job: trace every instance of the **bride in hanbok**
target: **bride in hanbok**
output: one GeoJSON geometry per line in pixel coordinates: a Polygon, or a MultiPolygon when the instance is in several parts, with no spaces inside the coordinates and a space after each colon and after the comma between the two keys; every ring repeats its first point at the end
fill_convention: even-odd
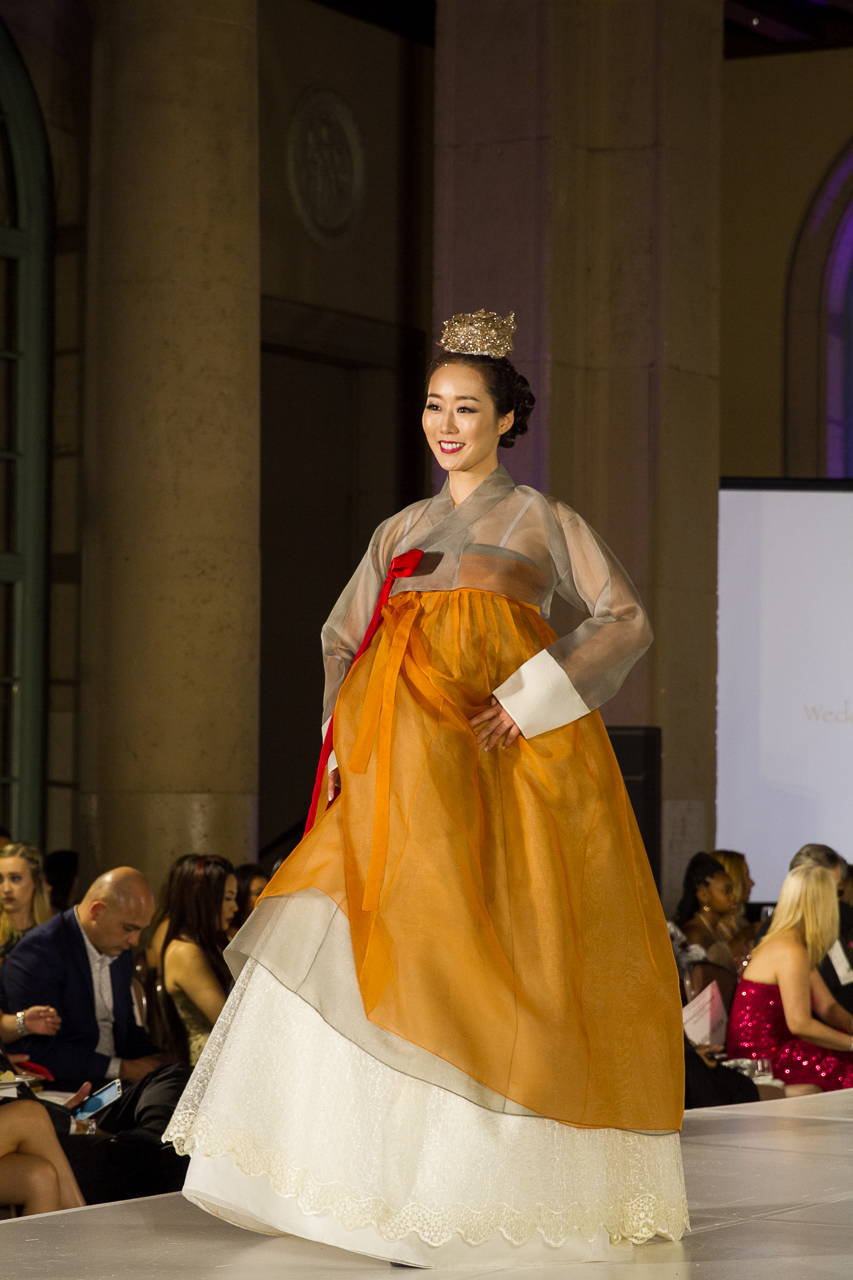
{"type": "Polygon", "coordinates": [[[677,976],[667,930],[638,829],[598,708],[618,687],[652,639],[646,615],[626,571],[573,509],[511,479],[496,452],[524,431],[535,398],[509,361],[514,318],[479,312],[449,320],[430,374],[422,424],[430,450],[448,476],[441,491],[381,523],[321,633],[326,670],[325,745],[309,831],[275,876],[226,953],[236,982],[165,1136],[192,1158],[183,1194],[209,1212],[254,1232],[289,1233],[399,1263],[429,1267],[607,1258],[616,1244],[682,1236],[687,1216],[678,1134],[683,1104],[683,1046],[677,976]],[[588,616],[570,634],[557,639],[546,618],[555,592],[588,616]]]}

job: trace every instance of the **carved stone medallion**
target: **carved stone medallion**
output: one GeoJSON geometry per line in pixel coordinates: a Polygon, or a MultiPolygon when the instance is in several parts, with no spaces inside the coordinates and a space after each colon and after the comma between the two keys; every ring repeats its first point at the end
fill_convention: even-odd
{"type": "Polygon", "coordinates": [[[330,245],[345,239],[361,208],[364,192],[364,151],[359,129],[347,102],[329,90],[311,89],[302,95],[298,101],[288,129],[287,142],[287,176],[290,193],[305,228],[314,239],[323,244],[330,245]]]}

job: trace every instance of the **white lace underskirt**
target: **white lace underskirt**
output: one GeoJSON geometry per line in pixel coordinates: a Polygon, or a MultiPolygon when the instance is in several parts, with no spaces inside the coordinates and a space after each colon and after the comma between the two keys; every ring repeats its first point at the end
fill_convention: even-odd
{"type": "Polygon", "coordinates": [[[165,1134],[178,1151],[193,1156],[184,1193],[210,1212],[247,1228],[270,1233],[292,1233],[381,1257],[431,1266],[454,1264],[473,1249],[477,1263],[539,1251],[566,1250],[566,1257],[600,1257],[608,1241],[642,1243],[656,1234],[678,1240],[688,1224],[678,1135],[577,1129],[544,1118],[495,1113],[447,1090],[389,1067],[341,1034],[253,958],[241,973],[165,1134]]]}

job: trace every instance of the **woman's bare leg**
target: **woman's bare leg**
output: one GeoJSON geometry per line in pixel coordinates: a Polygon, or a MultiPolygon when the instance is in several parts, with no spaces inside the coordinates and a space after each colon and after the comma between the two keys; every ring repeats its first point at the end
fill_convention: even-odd
{"type": "Polygon", "coordinates": [[[812,1084],[793,1084],[784,1086],[785,1098],[807,1096],[823,1092],[820,1087],[812,1084]]]}
{"type": "Polygon", "coordinates": [[[10,1153],[0,1157],[0,1202],[19,1205],[23,1216],[55,1211],[61,1208],[58,1180],[55,1169],[48,1161],[36,1156],[10,1153]]]}
{"type": "Polygon", "coordinates": [[[83,1206],[85,1202],[67,1159],[59,1144],[48,1114],[36,1101],[20,1101],[0,1107],[0,1157],[13,1154],[34,1157],[46,1162],[52,1167],[58,1189],[59,1203],[55,1207],[64,1209],[83,1206]]]}

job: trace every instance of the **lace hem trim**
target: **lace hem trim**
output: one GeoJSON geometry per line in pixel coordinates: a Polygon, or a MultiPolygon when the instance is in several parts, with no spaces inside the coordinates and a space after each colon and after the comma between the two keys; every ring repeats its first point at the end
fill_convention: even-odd
{"type": "Polygon", "coordinates": [[[475,1209],[465,1205],[435,1206],[413,1202],[397,1208],[379,1197],[362,1197],[341,1183],[321,1183],[306,1170],[289,1166],[279,1153],[262,1149],[236,1131],[216,1133],[197,1116],[191,1133],[170,1131],[167,1135],[180,1155],[198,1154],[211,1159],[229,1157],[244,1175],[267,1178],[276,1195],[295,1199],[301,1211],[309,1216],[330,1215],[346,1230],[375,1229],[387,1242],[396,1242],[413,1231],[423,1243],[438,1248],[458,1236],[468,1245],[481,1245],[499,1233],[513,1245],[522,1245],[538,1234],[547,1245],[557,1247],[578,1236],[591,1241],[604,1230],[613,1244],[623,1240],[639,1245],[656,1236],[679,1241],[689,1224],[686,1198],[675,1190],[670,1198],[650,1192],[622,1201],[592,1205],[573,1204],[555,1209],[539,1204],[524,1212],[502,1204],[475,1209]]]}

